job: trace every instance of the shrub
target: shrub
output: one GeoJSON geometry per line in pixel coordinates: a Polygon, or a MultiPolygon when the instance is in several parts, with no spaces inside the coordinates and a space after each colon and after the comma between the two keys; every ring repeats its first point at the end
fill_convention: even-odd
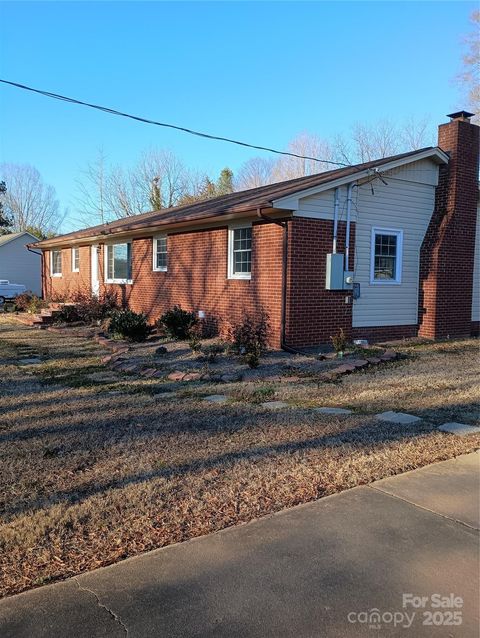
{"type": "Polygon", "coordinates": [[[141,313],[139,314],[127,309],[128,310],[116,310],[112,311],[109,320],[108,330],[114,337],[118,337],[137,342],[144,341],[150,333],[151,329],[147,323],[147,319],[145,315],[141,313]]]}
{"type": "Polygon", "coordinates": [[[260,358],[267,348],[267,341],[269,329],[269,318],[267,313],[262,310],[260,314],[254,317],[246,314],[241,324],[232,327],[230,331],[230,337],[233,342],[233,351],[243,356],[243,359],[251,368],[258,367],[260,358]]]}
{"type": "Polygon", "coordinates": [[[34,314],[39,312],[42,308],[48,307],[48,303],[36,295],[32,294],[30,300],[27,305],[27,312],[34,314]]]}
{"type": "Polygon", "coordinates": [[[64,305],[55,316],[55,323],[68,323],[77,322],[81,320],[78,313],[76,306],[72,305],[64,305]]]}
{"type": "Polygon", "coordinates": [[[334,335],[330,337],[335,352],[339,353],[344,351],[346,347],[347,343],[347,337],[342,327],[334,335]]]}
{"type": "Polygon", "coordinates": [[[107,318],[113,311],[119,308],[116,295],[114,292],[106,290],[101,296],[97,297],[85,292],[78,292],[71,296],[71,301],[75,303],[76,308],[79,320],[87,323],[100,322],[107,318]]]}
{"type": "Polygon", "coordinates": [[[156,324],[164,328],[169,336],[177,339],[184,340],[189,338],[192,328],[197,324],[197,318],[195,313],[186,311],[176,304],[173,308],[165,312],[160,318],[156,324]]]}
{"type": "Polygon", "coordinates": [[[16,296],[14,301],[15,309],[19,312],[26,312],[31,302],[34,295],[30,292],[25,292],[16,296]]]}
{"type": "Polygon", "coordinates": [[[208,345],[203,348],[203,353],[205,357],[209,363],[214,363],[216,360],[218,355],[222,354],[225,350],[225,346],[220,343],[214,343],[209,345],[208,345]]]}

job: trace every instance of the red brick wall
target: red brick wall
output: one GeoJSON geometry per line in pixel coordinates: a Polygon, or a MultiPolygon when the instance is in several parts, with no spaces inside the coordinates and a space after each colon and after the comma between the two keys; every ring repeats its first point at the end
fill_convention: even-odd
{"type": "MultiPolygon", "coordinates": [[[[133,285],[108,284],[104,287],[116,290],[120,301],[126,302],[135,312],[145,312],[153,323],[163,312],[177,304],[188,310],[204,310],[210,322],[217,324],[220,332],[224,333],[230,323],[240,322],[245,312],[255,314],[263,308],[269,313],[271,332],[271,346],[280,347],[282,268],[282,228],[274,224],[254,223],[252,235],[252,275],[250,280],[228,279],[228,231],[227,227],[210,230],[168,234],[168,272],[155,272],[152,268],[152,237],[136,239],[132,242],[132,273],[133,285]]],[[[103,282],[103,252],[100,259],[99,278],[103,282]]]]}
{"type": "Polygon", "coordinates": [[[71,248],[66,248],[62,249],[62,277],[51,277],[50,272],[51,256],[49,251],[44,252],[42,261],[43,275],[42,279],[43,287],[43,297],[51,300],[67,298],[78,291],[90,291],[91,287],[90,272],[91,265],[90,258],[90,246],[79,246],[79,252],[80,268],[79,272],[72,272],[72,253],[71,248]]]}
{"type": "MultiPolygon", "coordinates": [[[[314,345],[329,342],[331,336],[341,328],[350,336],[352,328],[352,307],[350,291],[330,291],[325,289],[326,265],[326,254],[332,252],[333,228],[333,221],[302,218],[295,218],[289,225],[288,297],[287,302],[286,343],[291,346],[297,347],[314,345]],[[345,302],[345,297],[349,297],[349,304],[345,302]]],[[[344,252],[346,223],[339,223],[338,252],[344,252]]],[[[354,260],[355,224],[352,222],[350,236],[350,268],[353,269],[354,260]]]]}
{"type": "Polygon", "coordinates": [[[457,337],[469,336],[471,331],[471,315],[475,232],[478,189],[479,128],[465,121],[456,120],[439,127],[439,146],[450,154],[450,164],[440,167],[440,178],[436,193],[435,209],[422,246],[420,259],[419,334],[428,338],[457,337]]]}

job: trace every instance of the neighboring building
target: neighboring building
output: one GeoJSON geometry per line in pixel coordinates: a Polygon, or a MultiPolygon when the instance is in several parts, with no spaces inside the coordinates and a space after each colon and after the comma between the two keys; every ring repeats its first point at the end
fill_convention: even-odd
{"type": "Polygon", "coordinates": [[[26,246],[33,242],[37,242],[39,239],[27,231],[3,235],[0,235],[0,280],[7,280],[14,284],[22,284],[26,287],[27,291],[31,291],[37,295],[41,295],[42,290],[41,277],[41,256],[39,251],[33,252],[28,250],[26,246]]]}
{"type": "Polygon", "coordinates": [[[174,304],[200,312],[220,327],[240,321],[244,312],[253,313],[264,307],[270,315],[271,343],[275,346],[308,346],[326,342],[341,327],[352,337],[380,339],[419,335],[431,338],[468,336],[479,331],[479,299],[479,249],[477,213],[478,196],[479,128],[470,122],[471,113],[461,112],[450,115],[450,122],[439,127],[439,145],[354,166],[240,192],[181,207],[143,214],[36,243],[44,252],[44,296],[68,296],[83,288],[96,295],[109,288],[134,310],[145,312],[153,321],[174,304]],[[478,253],[474,258],[476,232],[478,253]]]}

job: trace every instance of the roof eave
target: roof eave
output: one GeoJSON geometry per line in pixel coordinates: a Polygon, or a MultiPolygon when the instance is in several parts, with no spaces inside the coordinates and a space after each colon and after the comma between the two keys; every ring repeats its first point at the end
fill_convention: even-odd
{"type": "Polygon", "coordinates": [[[430,158],[438,164],[447,164],[450,156],[438,147],[433,147],[417,154],[406,157],[381,164],[375,167],[364,169],[336,179],[330,180],[322,184],[317,185],[277,199],[272,201],[273,207],[282,208],[294,209],[298,208],[298,199],[344,185],[362,179],[371,175],[375,171],[388,171],[403,165],[424,159],[430,158]]]}
{"type": "Polygon", "coordinates": [[[100,242],[104,243],[114,238],[135,237],[162,232],[188,230],[198,230],[224,226],[231,221],[251,217],[256,217],[258,208],[269,210],[269,215],[276,216],[285,216],[286,210],[275,211],[270,202],[266,202],[257,205],[231,211],[221,215],[211,215],[194,219],[177,222],[159,220],[149,225],[140,223],[132,224],[108,231],[106,230],[96,234],[68,238],[63,236],[31,244],[31,247],[44,250],[45,249],[100,242]]]}

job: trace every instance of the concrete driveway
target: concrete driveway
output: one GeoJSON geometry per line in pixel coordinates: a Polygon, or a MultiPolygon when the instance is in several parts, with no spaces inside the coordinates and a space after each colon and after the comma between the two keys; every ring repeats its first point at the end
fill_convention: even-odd
{"type": "Polygon", "coordinates": [[[136,638],[157,637],[294,637],[431,636],[478,637],[479,481],[479,454],[474,453],[332,496],[205,537],[157,550],[122,563],[0,601],[0,637],[5,638],[87,638],[127,636],[136,638]]]}

